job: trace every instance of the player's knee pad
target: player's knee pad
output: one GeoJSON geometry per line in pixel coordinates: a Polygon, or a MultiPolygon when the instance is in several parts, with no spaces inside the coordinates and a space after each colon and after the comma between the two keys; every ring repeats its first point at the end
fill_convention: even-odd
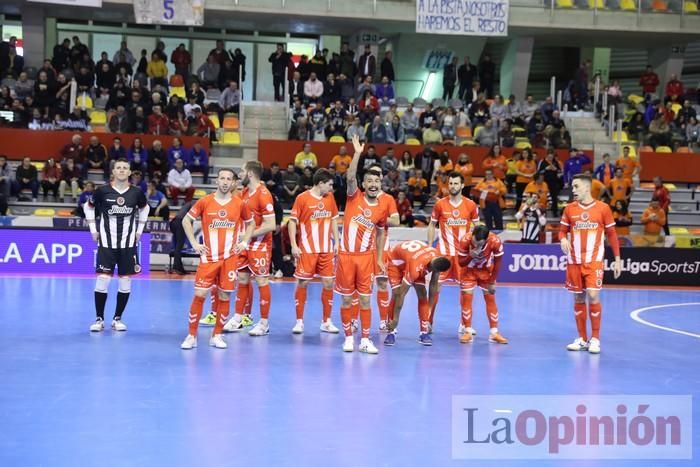
{"type": "Polygon", "coordinates": [[[109,285],[111,280],[111,276],[99,274],[96,279],[95,292],[103,293],[107,293],[109,285]]]}
{"type": "Polygon", "coordinates": [[[131,281],[130,277],[119,277],[118,284],[119,286],[118,291],[121,293],[130,293],[131,289],[131,281]]]}

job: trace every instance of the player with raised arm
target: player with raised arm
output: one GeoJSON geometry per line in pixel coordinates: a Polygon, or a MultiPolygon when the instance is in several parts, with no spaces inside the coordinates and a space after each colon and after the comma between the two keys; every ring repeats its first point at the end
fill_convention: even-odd
{"type": "Polygon", "coordinates": [[[377,354],[378,350],[370,340],[371,316],[370,300],[374,279],[375,262],[379,271],[384,271],[386,267],[383,261],[385,229],[385,225],[399,225],[399,216],[394,203],[388,203],[386,197],[380,197],[381,189],[381,173],[374,170],[366,170],[363,175],[364,191],[359,190],[357,178],[358,163],[364,147],[355,135],[352,140],[354,151],[354,155],[347,172],[347,200],[343,223],[343,231],[336,272],[335,291],[342,296],[341,316],[346,337],[343,346],[343,351],[350,352],[354,351],[354,339],[352,333],[352,321],[353,315],[351,307],[353,294],[358,293],[360,302],[361,336],[359,351],[371,354],[377,354]]]}
{"type": "Polygon", "coordinates": [[[269,324],[268,320],[271,303],[271,297],[269,281],[272,247],[272,233],[275,229],[275,216],[272,195],[261,180],[263,170],[262,165],[259,161],[248,161],[243,169],[244,176],[243,183],[245,187],[241,194],[242,201],[248,206],[255,223],[255,229],[249,245],[239,256],[238,287],[235,305],[235,315],[224,325],[224,330],[229,333],[244,330],[243,315],[250,293],[250,279],[252,273],[258,286],[260,294],[259,304],[261,317],[259,322],[247,333],[252,336],[264,336],[269,334],[269,324]]]}
{"type": "Polygon", "coordinates": [[[189,315],[189,333],[181,345],[182,349],[188,350],[197,346],[197,331],[207,293],[213,288],[212,294],[217,294],[216,307],[216,322],[209,342],[211,346],[221,349],[227,348],[227,344],[221,334],[230,309],[230,295],[235,289],[239,254],[246,249],[254,229],[253,218],[248,206],[243,203],[241,199],[232,195],[238,179],[232,169],[220,169],[216,181],[216,191],[198,200],[183,219],[182,223],[184,231],[193,248],[201,256],[195,279],[195,292],[189,315]],[[203,244],[199,243],[195,237],[192,222],[197,219],[201,219],[202,227],[203,244]],[[238,233],[239,227],[245,223],[246,227],[239,239],[238,233]]]}
{"type": "Polygon", "coordinates": [[[320,276],[322,283],[321,299],[323,312],[320,328],[321,332],[338,333],[339,329],[330,321],[333,303],[334,259],[339,247],[338,211],[333,194],[334,177],[327,169],[318,169],[313,176],[313,187],[299,195],[294,202],[288,224],[288,229],[292,254],[296,260],[295,276],[297,280],[295,295],[296,316],[297,320],[292,332],[301,335],[304,331],[303,315],[307,296],[307,284],[316,274],[320,276]]]}
{"type": "Polygon", "coordinates": [[[606,236],[616,258],[612,266],[614,278],[618,278],[621,273],[621,262],[620,249],[612,211],[607,204],[594,199],[591,194],[591,176],[580,174],[572,178],[572,192],[574,200],[566,206],[562,215],[559,237],[562,252],[567,255],[567,267],[565,288],[574,293],[574,311],[579,337],[566,347],[571,351],[587,351],[594,354],[601,353],[600,332],[602,308],[600,301],[600,291],[603,285],[604,265],[604,240],[606,236]],[[588,341],[586,310],[590,316],[592,335],[588,341]],[[588,310],[585,309],[588,300],[588,310]]]}
{"type": "MultiPolygon", "coordinates": [[[[459,284],[459,275],[461,270],[458,260],[458,250],[459,242],[471,231],[475,224],[479,222],[479,209],[475,202],[462,195],[464,184],[464,177],[458,172],[451,172],[448,176],[448,191],[449,195],[437,201],[433,209],[427,231],[428,245],[433,246],[436,234],[436,226],[439,230],[438,249],[441,255],[447,256],[451,263],[451,267],[440,275],[437,295],[434,303],[437,304],[442,283],[449,281],[459,284]]],[[[470,326],[466,326],[465,311],[465,294],[460,293],[461,322],[458,330],[459,336],[468,331],[473,332],[470,326]]],[[[431,331],[435,313],[435,307],[432,307],[430,315],[430,323],[429,327],[431,331]]]]}
{"type": "Polygon", "coordinates": [[[392,319],[388,324],[388,333],[383,344],[390,346],[395,344],[400,313],[403,306],[405,295],[412,286],[415,290],[418,301],[418,312],[420,324],[420,331],[418,342],[426,346],[432,346],[432,339],[429,333],[429,322],[431,310],[437,298],[440,274],[446,272],[452,265],[449,258],[423,242],[416,240],[398,242],[392,246],[386,254],[388,258],[388,275],[392,291],[392,319]]]}
{"type": "Polygon", "coordinates": [[[139,188],[130,185],[129,178],[131,174],[129,162],[122,157],[116,161],[112,171],[113,181],[96,189],[91,197],[83,207],[92,237],[98,244],[96,263],[97,278],[94,293],[96,320],[90,327],[90,332],[100,332],[104,330],[104,314],[109,284],[116,268],[118,272],[118,290],[115,313],[110,327],[116,331],[126,331],[127,327],[121,319],[129,298],[131,287],[131,276],[140,272],[138,244],[147,220],[149,209],[145,195],[139,188]],[[99,230],[96,220],[99,216],[99,230]]]}
{"type": "MultiPolygon", "coordinates": [[[[508,340],[501,335],[498,330],[499,316],[495,298],[497,276],[500,268],[504,251],[501,239],[485,225],[478,225],[460,241],[458,251],[459,263],[462,268],[460,279],[460,287],[464,297],[463,304],[463,317],[466,321],[467,328],[471,328],[472,316],[473,291],[477,286],[482,289],[490,328],[489,341],[493,343],[507,344],[508,340]]],[[[461,343],[473,343],[473,333],[467,330],[460,338],[461,343]]]]}

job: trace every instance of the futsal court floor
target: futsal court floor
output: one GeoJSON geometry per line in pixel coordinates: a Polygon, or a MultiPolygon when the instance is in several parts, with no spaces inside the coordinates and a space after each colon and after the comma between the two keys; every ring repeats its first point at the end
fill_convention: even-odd
{"type": "MultiPolygon", "coordinates": [[[[575,336],[571,294],[558,287],[499,286],[497,294],[502,334],[511,339],[508,345],[489,344],[483,300],[475,296],[474,325],[478,333],[473,344],[460,345],[456,333],[460,318],[456,287],[444,287],[438,307],[432,348],[417,344],[416,300],[412,291],[406,301],[396,347],[385,347],[377,332],[378,318],[375,310],[372,336],[380,355],[341,352],[343,336],[318,333],[320,283],[310,284],[304,336],[290,334],[295,320],[292,282],[272,282],[271,333],[256,339],[245,334],[229,334],[227,351],[208,347],[209,328],[200,327],[198,349],[184,352],[178,347],[185,336],[193,283],[190,275],[186,280],[135,280],[124,319],[128,332],[92,334],[87,330],[93,319],[93,278],[4,277],[0,282],[0,415],[0,467],[51,466],[446,466],[453,465],[700,466],[700,403],[694,403],[693,460],[539,460],[454,460],[451,451],[451,398],[456,395],[541,395],[698,394],[700,386],[700,290],[604,289],[601,355],[566,352],[565,347],[575,336]]],[[[106,315],[110,321],[116,294],[113,282],[106,315]]],[[[339,302],[336,298],[332,319],[339,326],[339,302]]]]}

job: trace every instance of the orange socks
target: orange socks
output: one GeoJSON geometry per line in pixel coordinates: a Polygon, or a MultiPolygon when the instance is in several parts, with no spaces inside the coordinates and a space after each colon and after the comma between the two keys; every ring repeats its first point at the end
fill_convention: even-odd
{"type": "Polygon", "coordinates": [[[380,320],[385,321],[388,319],[389,313],[390,299],[389,290],[377,290],[377,303],[379,311],[380,320]]]}
{"type": "Polygon", "coordinates": [[[189,316],[189,334],[195,336],[197,335],[198,325],[202,314],[205,297],[194,296],[191,304],[189,316]]]}
{"type": "Polygon", "coordinates": [[[251,282],[248,285],[248,294],[247,298],[243,312],[243,314],[250,315],[251,315],[252,306],[254,294],[254,289],[251,282]]]}
{"type": "Polygon", "coordinates": [[[356,293],[353,297],[351,306],[352,314],[352,319],[356,320],[359,319],[360,310],[359,301],[359,297],[356,293]]]}
{"type": "Polygon", "coordinates": [[[240,315],[244,314],[244,311],[247,303],[251,288],[250,283],[244,284],[239,282],[236,295],[235,306],[235,313],[240,315]]]}
{"type": "Polygon", "coordinates": [[[352,307],[341,307],[340,311],[341,313],[341,319],[346,338],[353,335],[352,325],[352,321],[354,314],[352,307]]]}
{"type": "Polygon", "coordinates": [[[367,308],[365,309],[360,309],[360,314],[362,333],[362,338],[368,338],[370,334],[371,324],[371,309],[367,308]]]}
{"type": "Polygon", "coordinates": [[[461,293],[460,297],[461,313],[461,322],[463,326],[467,327],[471,327],[472,323],[472,312],[473,294],[469,293],[461,293]]]}
{"type": "MultiPolygon", "coordinates": [[[[592,333],[592,338],[600,339],[600,333],[602,306],[600,303],[588,304],[588,309],[591,321],[592,333]]],[[[585,304],[583,310],[582,316],[583,315],[585,320],[585,304]]]]}
{"type": "Polygon", "coordinates": [[[587,332],[586,303],[574,303],[574,309],[576,325],[578,331],[579,337],[585,341],[588,341],[587,332]]]}
{"type": "Polygon", "coordinates": [[[222,332],[225,322],[228,318],[229,313],[230,309],[230,300],[222,300],[217,297],[217,306],[216,310],[217,318],[214,329],[213,334],[214,335],[220,334],[222,332]]]}
{"type": "Polygon", "coordinates": [[[260,295],[260,307],[261,319],[269,319],[269,314],[271,303],[271,293],[269,284],[259,287],[260,295]]]}
{"type": "Polygon", "coordinates": [[[488,293],[484,293],[484,299],[486,303],[486,308],[489,325],[491,329],[498,327],[498,310],[496,304],[495,295],[488,293]]]}
{"type": "Polygon", "coordinates": [[[427,299],[418,299],[418,310],[420,325],[420,333],[428,333],[429,315],[430,310],[429,303],[427,299]]]}
{"type": "Polygon", "coordinates": [[[333,289],[327,289],[323,288],[321,293],[321,297],[323,313],[323,322],[326,322],[331,316],[333,304],[333,289]]]}
{"type": "Polygon", "coordinates": [[[296,320],[300,320],[303,319],[305,305],[307,297],[307,289],[302,287],[297,286],[295,293],[296,320]]]}

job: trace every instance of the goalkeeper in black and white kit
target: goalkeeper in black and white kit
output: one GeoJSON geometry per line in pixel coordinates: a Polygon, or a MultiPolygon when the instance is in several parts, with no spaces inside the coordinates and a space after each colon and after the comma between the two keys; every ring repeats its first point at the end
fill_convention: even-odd
{"type": "Polygon", "coordinates": [[[112,171],[113,178],[111,182],[95,190],[91,201],[85,202],[84,209],[92,237],[98,244],[98,251],[96,261],[96,269],[97,277],[94,295],[96,315],[96,320],[90,327],[90,332],[100,332],[104,330],[104,312],[109,285],[116,267],[118,274],[118,292],[115,312],[111,325],[114,331],[126,331],[126,327],[121,318],[128,301],[131,288],[131,275],[137,274],[142,270],[139,261],[138,244],[147,220],[149,209],[145,195],[138,187],[130,185],[129,178],[131,174],[129,162],[121,157],[116,162],[112,171]]]}

